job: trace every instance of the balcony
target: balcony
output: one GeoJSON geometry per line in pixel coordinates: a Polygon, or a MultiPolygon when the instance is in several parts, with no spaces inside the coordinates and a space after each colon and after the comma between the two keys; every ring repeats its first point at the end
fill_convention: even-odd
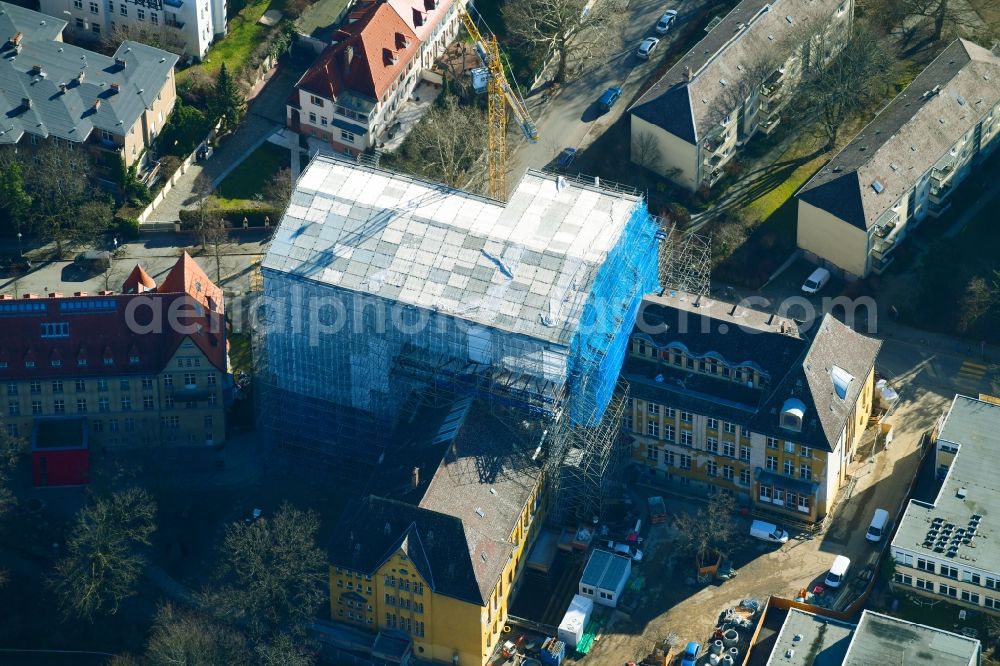
{"type": "Polygon", "coordinates": [[[879,276],[885,272],[894,260],[895,256],[889,256],[887,257],[883,257],[872,262],[872,271],[879,276]]]}
{"type": "Polygon", "coordinates": [[[758,125],[758,129],[766,136],[770,136],[780,124],[781,121],[780,116],[775,115],[762,122],[758,125]]]}
{"type": "Polygon", "coordinates": [[[878,259],[883,259],[887,257],[896,246],[897,244],[895,239],[887,240],[876,239],[872,246],[872,256],[878,259]]]}
{"type": "Polygon", "coordinates": [[[704,179],[704,181],[708,186],[712,186],[720,180],[724,174],[721,169],[715,169],[708,174],[704,179]]]}

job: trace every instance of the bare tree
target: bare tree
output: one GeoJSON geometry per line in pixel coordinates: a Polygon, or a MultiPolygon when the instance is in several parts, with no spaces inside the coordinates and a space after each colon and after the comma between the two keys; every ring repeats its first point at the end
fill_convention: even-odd
{"type": "Polygon", "coordinates": [[[729,553],[738,532],[738,527],[735,518],[736,501],[732,495],[717,492],[710,497],[706,506],[693,513],[680,513],[675,518],[675,527],[678,531],[681,550],[694,557],[699,564],[705,562],[708,557],[715,554],[723,558],[729,553]]]}
{"type": "Polygon", "coordinates": [[[956,2],[952,0],[891,0],[897,5],[893,11],[901,20],[904,25],[908,22],[918,25],[929,21],[932,26],[931,41],[941,41],[946,27],[961,29],[973,29],[980,26],[983,22],[971,7],[965,2],[956,2]]]}
{"type": "Polygon", "coordinates": [[[563,83],[568,77],[570,64],[576,65],[608,55],[617,47],[619,30],[625,19],[626,13],[620,10],[620,4],[609,0],[598,0],[587,10],[587,0],[510,0],[503,9],[503,15],[510,33],[515,39],[557,57],[557,64],[554,82],[563,83]]]}
{"type": "Polygon", "coordinates": [[[58,595],[61,608],[67,617],[89,618],[100,612],[115,613],[121,601],[134,593],[136,583],[144,570],[145,560],[140,548],[150,545],[150,538],[155,529],[156,506],[151,497],[143,489],[131,488],[106,497],[97,497],[79,512],[75,527],[67,540],[65,556],[56,565],[49,583],[58,595]]]}
{"type": "Polygon", "coordinates": [[[651,171],[658,173],[662,165],[663,155],[656,137],[651,132],[645,131],[639,131],[632,136],[631,143],[631,161],[636,164],[651,171]]]}
{"type": "Polygon", "coordinates": [[[245,638],[236,630],[226,627],[199,613],[175,608],[167,603],[158,610],[153,629],[142,663],[152,666],[212,666],[219,664],[238,666],[249,666],[252,662],[251,655],[245,644],[245,638]]]}
{"type": "Polygon", "coordinates": [[[203,225],[200,230],[207,246],[210,246],[213,254],[216,268],[216,273],[215,280],[217,284],[221,284],[221,245],[227,241],[228,237],[227,225],[225,220],[220,216],[216,214],[206,216],[203,225]]]}
{"type": "Polygon", "coordinates": [[[741,132],[749,104],[756,104],[764,84],[782,63],[783,57],[774,49],[755,54],[753,58],[742,64],[741,76],[734,80],[728,80],[709,107],[707,117],[711,124],[726,122],[735,112],[737,119],[737,128],[741,132]]]}
{"type": "Polygon", "coordinates": [[[410,135],[414,146],[410,152],[414,170],[424,177],[440,181],[452,187],[461,187],[471,179],[476,180],[480,169],[485,176],[485,161],[480,159],[487,151],[486,117],[478,107],[460,107],[452,96],[448,96],[441,104],[430,111],[410,135]]]}
{"type": "MultiPolygon", "coordinates": [[[[264,191],[264,198],[271,202],[278,208],[283,209],[288,205],[293,188],[290,168],[287,167],[280,170],[271,177],[265,186],[264,191]]],[[[292,159],[298,159],[297,153],[292,159]]]]}
{"type": "MultiPolygon", "coordinates": [[[[802,86],[803,94],[799,96],[808,106],[806,112],[819,121],[826,140],[825,150],[835,147],[840,131],[846,120],[867,110],[886,95],[888,86],[892,79],[895,63],[891,54],[880,42],[869,26],[859,23],[845,46],[833,55],[827,58],[821,51],[811,58],[803,73],[802,86]]],[[[820,45],[821,49],[835,47],[820,45]]]]}
{"type": "Polygon", "coordinates": [[[106,291],[112,290],[112,285],[120,286],[120,282],[122,275],[121,267],[116,259],[112,255],[105,269],[101,272],[101,277],[106,291]]]}
{"type": "Polygon", "coordinates": [[[142,25],[119,22],[114,22],[112,29],[104,40],[104,44],[112,49],[116,48],[124,41],[134,41],[165,50],[178,55],[182,55],[184,51],[184,42],[180,39],[178,31],[167,30],[166,25],[142,25]]]}

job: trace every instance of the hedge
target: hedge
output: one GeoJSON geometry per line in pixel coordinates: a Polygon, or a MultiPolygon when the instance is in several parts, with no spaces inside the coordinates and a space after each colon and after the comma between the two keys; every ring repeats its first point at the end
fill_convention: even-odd
{"type": "MultiPolygon", "coordinates": [[[[228,226],[235,228],[242,228],[244,218],[248,219],[248,227],[263,227],[265,217],[269,217],[271,226],[277,225],[283,211],[273,207],[259,207],[257,208],[240,208],[210,209],[205,212],[207,216],[220,217],[226,221],[228,226]]],[[[199,210],[191,210],[183,209],[178,213],[183,229],[196,229],[200,215],[199,210]]]]}

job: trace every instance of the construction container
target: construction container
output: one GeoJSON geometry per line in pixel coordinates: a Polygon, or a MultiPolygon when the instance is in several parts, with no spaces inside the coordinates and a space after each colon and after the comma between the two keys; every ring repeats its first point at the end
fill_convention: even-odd
{"type": "Polygon", "coordinates": [[[664,498],[661,496],[648,497],[647,501],[650,515],[650,520],[652,524],[660,524],[666,522],[667,518],[667,515],[664,498]]]}
{"type": "Polygon", "coordinates": [[[564,660],[566,655],[566,643],[555,637],[550,637],[543,643],[540,654],[540,660],[543,665],[548,666],[560,666],[564,660]]]}
{"type": "Polygon", "coordinates": [[[593,599],[577,594],[573,598],[563,619],[558,626],[558,640],[574,649],[582,638],[586,625],[590,618],[594,607],[593,599]]]}

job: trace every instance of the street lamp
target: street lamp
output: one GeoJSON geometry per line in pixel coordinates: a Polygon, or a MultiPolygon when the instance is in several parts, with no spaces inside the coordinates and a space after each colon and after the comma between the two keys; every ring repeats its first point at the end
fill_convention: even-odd
{"type": "Polygon", "coordinates": [[[23,253],[21,240],[22,238],[22,234],[21,232],[17,232],[17,236],[19,248],[19,255],[22,259],[23,257],[23,253]]]}

